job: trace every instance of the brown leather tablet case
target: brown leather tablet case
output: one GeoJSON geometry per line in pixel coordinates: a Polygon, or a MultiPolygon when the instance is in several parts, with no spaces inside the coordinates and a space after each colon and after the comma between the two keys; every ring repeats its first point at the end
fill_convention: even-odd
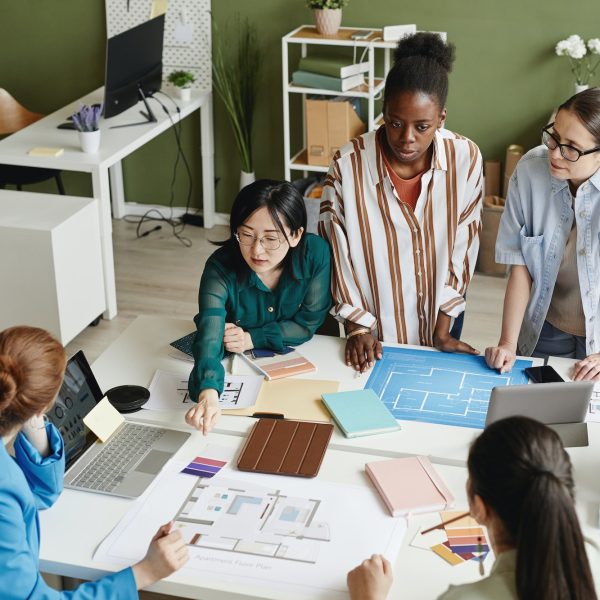
{"type": "Polygon", "coordinates": [[[333,430],[333,424],[326,423],[266,418],[261,418],[252,429],[238,459],[237,465],[240,470],[255,472],[305,477],[313,477],[317,475],[333,430]]]}

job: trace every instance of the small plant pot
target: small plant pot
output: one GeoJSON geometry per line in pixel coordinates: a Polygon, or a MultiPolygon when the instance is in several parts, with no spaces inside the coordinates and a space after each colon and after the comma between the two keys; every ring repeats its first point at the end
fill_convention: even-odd
{"type": "Polygon", "coordinates": [[[240,190],[252,183],[256,180],[256,177],[254,172],[247,172],[242,170],[240,173],[240,183],[239,188],[240,190]]]}
{"type": "Polygon", "coordinates": [[[97,153],[100,147],[101,133],[99,129],[95,131],[87,132],[79,131],[78,134],[81,147],[82,151],[86,153],[97,153]]]}
{"type": "Polygon", "coordinates": [[[574,89],[575,90],[574,93],[577,94],[588,89],[589,89],[589,85],[585,84],[575,84],[574,89]]]}
{"type": "Polygon", "coordinates": [[[322,35],[330,35],[328,36],[336,35],[340,27],[342,18],[342,9],[326,9],[314,9],[315,25],[318,33],[322,35]]]}
{"type": "Polygon", "coordinates": [[[179,99],[183,102],[189,102],[191,99],[191,88],[182,88],[178,87],[177,90],[178,95],[179,99]]]}

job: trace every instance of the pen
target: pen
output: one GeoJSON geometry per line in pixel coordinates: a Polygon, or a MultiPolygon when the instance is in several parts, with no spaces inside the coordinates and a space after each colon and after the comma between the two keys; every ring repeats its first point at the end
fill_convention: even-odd
{"type": "Polygon", "coordinates": [[[429,528],[421,532],[422,535],[430,532],[434,530],[443,528],[444,526],[464,518],[470,516],[470,512],[466,512],[466,513],[460,515],[429,528]]]}
{"type": "Polygon", "coordinates": [[[280,419],[284,419],[286,415],[279,413],[260,412],[256,412],[252,414],[252,417],[257,418],[263,418],[280,419]]]}
{"type": "Polygon", "coordinates": [[[485,575],[484,563],[483,562],[484,560],[482,544],[481,545],[482,540],[481,536],[478,536],[477,541],[477,551],[479,555],[478,557],[479,563],[479,572],[481,576],[485,575]]]}

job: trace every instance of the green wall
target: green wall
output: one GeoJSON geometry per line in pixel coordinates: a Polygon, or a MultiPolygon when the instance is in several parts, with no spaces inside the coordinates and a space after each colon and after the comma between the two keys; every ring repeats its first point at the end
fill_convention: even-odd
{"type": "MultiPolygon", "coordinates": [[[[448,127],[476,140],[486,158],[503,158],[505,147],[514,142],[531,148],[539,138],[539,129],[555,105],[572,94],[573,86],[567,59],[554,56],[553,47],[558,40],[577,32],[585,38],[600,37],[600,6],[596,0],[581,0],[569,3],[559,0],[431,0],[419,3],[396,0],[351,0],[343,15],[343,25],[374,27],[390,24],[415,22],[420,29],[445,30],[458,49],[448,104],[448,127]]],[[[102,84],[105,36],[104,0],[0,0],[0,83],[32,110],[49,112],[102,84]]],[[[313,19],[303,0],[212,0],[212,10],[222,32],[238,13],[256,24],[266,53],[254,135],[256,172],[259,177],[283,177],[283,156],[281,92],[281,35],[313,19]]],[[[167,203],[175,148],[174,134],[167,132],[124,161],[127,199],[143,203],[167,203]]],[[[238,188],[239,164],[229,123],[218,98],[215,102],[215,175],[220,179],[217,188],[217,209],[226,213],[238,188]]],[[[199,119],[194,115],[184,125],[183,144],[194,169],[194,205],[201,206],[200,150],[199,119]]],[[[88,176],[68,173],[65,177],[68,193],[89,195],[91,187],[88,176]]],[[[177,182],[175,205],[184,205],[187,183],[182,169],[177,182]]],[[[42,184],[39,188],[53,190],[52,184],[42,184]]]]}

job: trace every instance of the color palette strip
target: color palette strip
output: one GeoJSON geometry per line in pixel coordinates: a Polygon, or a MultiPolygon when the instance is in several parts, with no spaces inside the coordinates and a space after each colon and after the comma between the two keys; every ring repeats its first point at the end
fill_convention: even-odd
{"type": "Polygon", "coordinates": [[[203,457],[197,457],[180,472],[206,478],[211,478],[219,472],[228,462],[219,460],[203,457]]]}

